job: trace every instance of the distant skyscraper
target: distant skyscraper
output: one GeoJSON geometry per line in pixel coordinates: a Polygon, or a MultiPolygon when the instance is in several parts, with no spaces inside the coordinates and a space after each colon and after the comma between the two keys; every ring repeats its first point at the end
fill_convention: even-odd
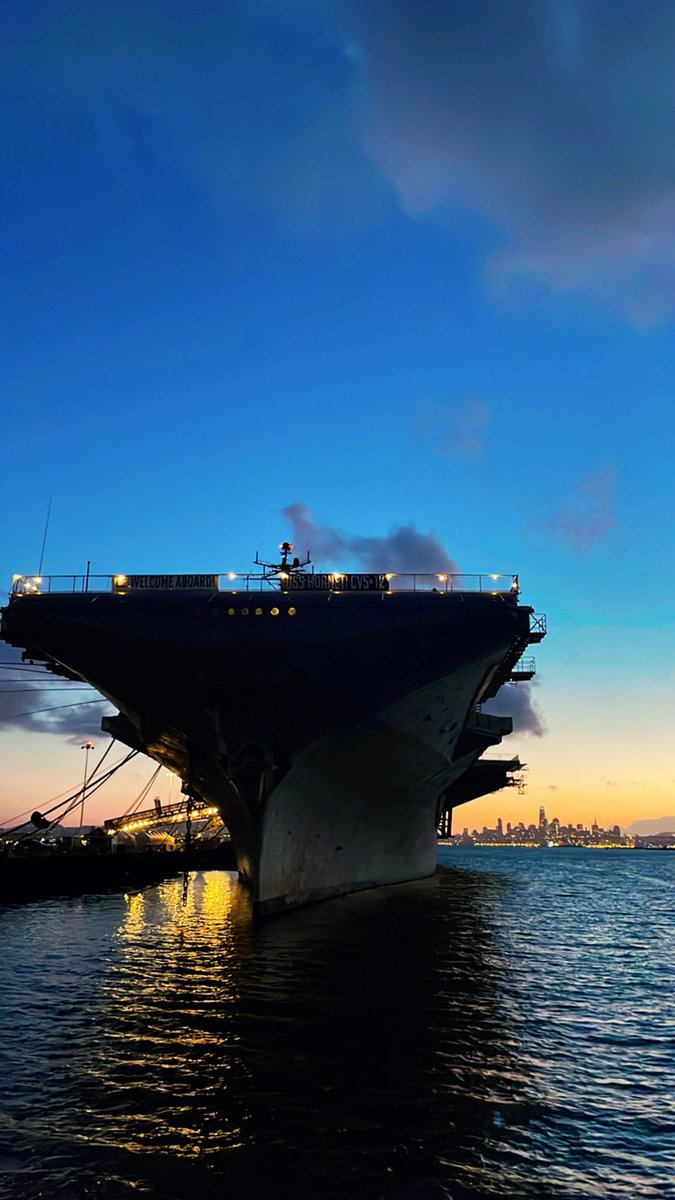
{"type": "Polygon", "coordinates": [[[501,817],[497,819],[496,830],[497,835],[499,839],[503,839],[504,835],[503,824],[501,817]]]}
{"type": "Polygon", "coordinates": [[[539,811],[539,827],[542,831],[547,829],[547,821],[544,806],[540,806],[539,811]]]}

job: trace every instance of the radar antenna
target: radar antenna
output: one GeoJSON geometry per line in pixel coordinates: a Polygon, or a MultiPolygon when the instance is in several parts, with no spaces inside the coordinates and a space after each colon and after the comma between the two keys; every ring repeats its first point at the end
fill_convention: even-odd
{"type": "Polygon", "coordinates": [[[292,557],[294,547],[292,543],[285,541],[280,544],[281,561],[276,563],[261,560],[257,551],[254,564],[263,567],[263,578],[273,579],[278,581],[284,589],[291,576],[301,574],[311,562],[311,555],[309,551],[302,560],[296,556],[292,557]]]}

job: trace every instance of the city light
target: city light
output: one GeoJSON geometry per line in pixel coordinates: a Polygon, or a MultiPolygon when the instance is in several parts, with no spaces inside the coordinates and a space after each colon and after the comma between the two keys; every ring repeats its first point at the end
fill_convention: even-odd
{"type": "Polygon", "coordinates": [[[564,824],[557,816],[548,821],[543,805],[539,810],[538,822],[527,825],[523,821],[513,824],[508,821],[505,827],[502,818],[498,818],[494,829],[483,826],[483,830],[464,828],[461,834],[454,834],[442,839],[449,844],[500,847],[527,847],[531,848],[576,847],[603,849],[626,849],[641,844],[642,840],[622,833],[620,826],[616,824],[609,829],[602,828],[595,820],[589,829],[582,823],[564,824]]]}

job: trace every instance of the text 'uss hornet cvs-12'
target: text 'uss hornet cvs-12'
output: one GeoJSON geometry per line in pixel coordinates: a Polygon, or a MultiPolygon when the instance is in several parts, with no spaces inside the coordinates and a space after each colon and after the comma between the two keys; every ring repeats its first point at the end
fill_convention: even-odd
{"type": "Polygon", "coordinates": [[[16,576],[8,606],[2,610],[2,638],[57,674],[91,684],[119,710],[102,721],[103,729],[121,742],[147,754],[180,776],[186,793],[217,807],[232,837],[240,879],[251,889],[255,912],[264,913],[360,889],[423,878],[436,870],[437,822],[460,803],[509,784],[519,759],[481,759],[512,730],[511,718],[480,711],[506,681],[532,678],[533,662],[522,653],[546,634],[546,619],[520,603],[518,576],[316,572],[284,541],[277,564],[255,560],[256,574],[184,574],[65,577],[16,576]]]}

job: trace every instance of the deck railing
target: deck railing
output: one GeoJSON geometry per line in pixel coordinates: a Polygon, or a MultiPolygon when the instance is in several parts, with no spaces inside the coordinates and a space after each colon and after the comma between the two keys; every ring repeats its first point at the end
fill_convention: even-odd
{"type": "Polygon", "coordinates": [[[122,575],[14,575],[11,597],[39,594],[127,593],[141,591],[254,592],[265,590],[281,591],[374,592],[479,592],[493,594],[519,594],[519,578],[517,574],[505,573],[490,574],[428,573],[345,574],[341,573],[308,573],[303,576],[308,586],[294,584],[293,579],[270,573],[215,573],[196,575],[122,575]]]}

